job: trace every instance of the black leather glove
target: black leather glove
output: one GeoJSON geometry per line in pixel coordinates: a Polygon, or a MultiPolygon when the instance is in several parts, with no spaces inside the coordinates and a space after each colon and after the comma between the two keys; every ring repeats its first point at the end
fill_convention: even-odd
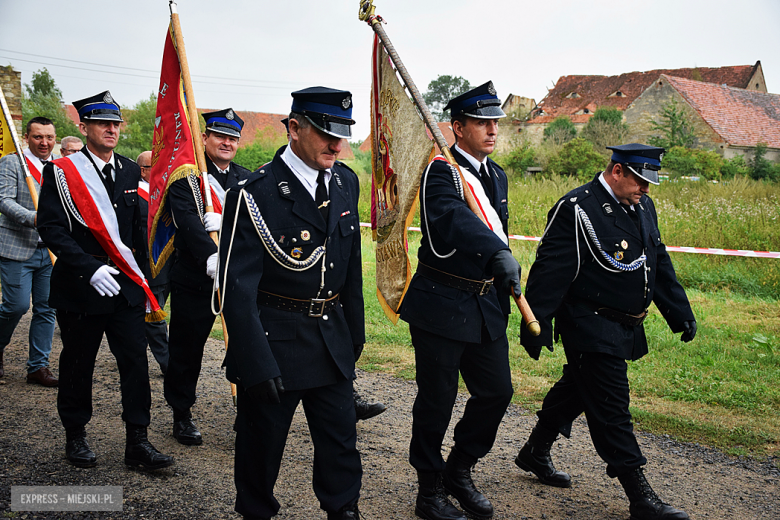
{"type": "Polygon", "coordinates": [[[681,337],[681,342],[690,342],[695,338],[697,330],[697,324],[696,320],[688,320],[683,323],[684,332],[681,337]]]}
{"type": "Polygon", "coordinates": [[[354,344],[353,347],[355,361],[358,361],[361,355],[364,348],[364,344],[354,344]]]}
{"type": "Polygon", "coordinates": [[[535,360],[539,360],[542,348],[542,346],[535,346],[523,345],[523,346],[530,357],[535,360]]]}
{"type": "Polygon", "coordinates": [[[275,377],[248,388],[247,391],[251,398],[259,400],[261,402],[269,404],[276,404],[280,403],[280,398],[279,394],[285,392],[282,382],[281,377],[275,377]]]}
{"type": "Polygon", "coordinates": [[[511,295],[513,291],[517,297],[521,294],[521,285],[520,281],[521,271],[521,267],[517,261],[509,250],[500,250],[494,254],[490,261],[489,266],[492,273],[495,279],[494,284],[505,293],[511,295]]]}

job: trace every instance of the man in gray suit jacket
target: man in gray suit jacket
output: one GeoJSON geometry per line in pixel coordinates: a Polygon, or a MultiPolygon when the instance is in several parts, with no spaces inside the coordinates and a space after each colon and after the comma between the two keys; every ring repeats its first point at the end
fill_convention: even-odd
{"type": "MultiPolygon", "coordinates": [[[[22,316],[28,311],[32,294],[33,313],[29,334],[29,351],[27,363],[27,383],[53,387],[58,386],[58,381],[49,370],[49,356],[51,351],[55,319],[55,310],[49,306],[50,279],[52,268],[51,258],[36,229],[37,216],[26,180],[26,176],[17,155],[11,154],[0,159],[0,281],[2,285],[2,302],[0,306],[0,378],[4,375],[2,354],[22,316]]],[[[35,117],[28,122],[25,137],[29,148],[23,152],[34,181],[35,189],[40,191],[41,173],[46,162],[60,158],[52,153],[55,143],[55,128],[51,120],[43,117],[35,117]]]]}

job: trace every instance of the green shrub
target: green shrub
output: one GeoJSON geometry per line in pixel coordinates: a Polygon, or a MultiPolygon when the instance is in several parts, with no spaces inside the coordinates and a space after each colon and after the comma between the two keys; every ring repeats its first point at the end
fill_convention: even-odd
{"type": "Polygon", "coordinates": [[[604,169],[608,162],[605,157],[593,150],[592,144],[579,136],[564,144],[559,154],[549,160],[545,173],[550,174],[559,174],[576,176],[580,180],[584,182],[591,180],[596,173],[604,169]]]}
{"type": "Polygon", "coordinates": [[[750,169],[743,155],[738,155],[730,159],[724,161],[720,171],[722,179],[729,180],[739,176],[750,176],[750,169]]]}
{"type": "Polygon", "coordinates": [[[720,155],[712,151],[687,148],[680,146],[674,146],[664,155],[662,163],[662,169],[669,171],[673,176],[696,176],[711,180],[716,180],[721,178],[721,171],[724,161],[720,155]]]}
{"type": "Polygon", "coordinates": [[[568,116],[560,116],[547,125],[543,133],[544,139],[552,141],[557,144],[562,144],[570,141],[578,135],[576,128],[568,116]]]}
{"type": "Polygon", "coordinates": [[[251,144],[238,149],[234,161],[238,164],[253,171],[272,160],[278,148],[288,143],[287,142],[286,136],[279,134],[270,127],[266,127],[264,130],[258,131],[254,140],[251,144]]]}
{"type": "Polygon", "coordinates": [[[514,148],[510,151],[506,153],[498,155],[494,159],[500,166],[511,173],[518,174],[524,174],[527,168],[539,165],[536,150],[530,142],[524,141],[521,145],[514,148]]]}

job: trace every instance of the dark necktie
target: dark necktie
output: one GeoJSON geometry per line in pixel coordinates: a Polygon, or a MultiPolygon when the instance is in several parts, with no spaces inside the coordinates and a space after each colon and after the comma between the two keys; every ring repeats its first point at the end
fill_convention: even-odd
{"type": "Polygon", "coordinates": [[[107,163],[102,170],[104,178],[104,183],[111,200],[113,198],[114,190],[114,184],[115,186],[114,180],[112,176],[112,167],[110,163],[107,163]]]}
{"type": "Polygon", "coordinates": [[[492,180],[488,174],[484,162],[480,168],[480,175],[483,186],[485,189],[486,193],[492,202],[493,196],[493,184],[492,180]]]}
{"type": "Polygon", "coordinates": [[[638,213],[627,204],[620,203],[620,206],[625,210],[632,221],[639,231],[640,227],[639,217],[638,213]]]}
{"type": "Polygon", "coordinates": [[[317,186],[315,194],[315,201],[322,216],[326,223],[328,222],[329,208],[329,201],[327,189],[325,181],[325,170],[318,170],[317,186]]]}

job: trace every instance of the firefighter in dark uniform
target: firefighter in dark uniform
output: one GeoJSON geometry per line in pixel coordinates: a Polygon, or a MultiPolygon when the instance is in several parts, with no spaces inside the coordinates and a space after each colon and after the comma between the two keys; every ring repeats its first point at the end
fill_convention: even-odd
{"type": "Polygon", "coordinates": [[[416,503],[416,515],[429,520],[465,518],[446,496],[453,495],[469,516],[489,519],[493,514],[492,503],[474,487],[470,470],[492,447],[499,426],[513,393],[508,357],[507,321],[510,310],[510,291],[520,292],[520,266],[512,255],[508,243],[507,175],[488,155],[494,150],[499,118],[506,117],[491,81],[451,100],[445,108],[451,110],[451,123],[457,142],[451,151],[471,186],[463,186],[458,176],[447,162],[438,158],[431,162],[423,174],[420,191],[421,226],[423,235],[418,253],[418,267],[401,307],[401,318],[409,323],[416,362],[418,393],[414,404],[410,462],[418,472],[419,490],[416,503]],[[463,415],[455,428],[454,445],[445,464],[441,454],[441,448],[457,394],[459,372],[471,395],[463,415]],[[473,190],[490,227],[484,224],[465,202],[463,189],[473,190]]]}
{"type": "MultiPolygon", "coordinates": [[[[73,201],[55,171],[54,164],[50,163],[44,169],[37,225],[41,236],[57,259],[52,272],[50,305],[56,309],[63,347],[60,359],[60,383],[57,404],[59,414],[66,431],[66,459],[77,467],[96,466],[96,456],[87,443],[85,427],[92,415],[92,383],[95,361],[104,333],[118,367],[124,420],[127,433],[125,460],[127,465],[144,469],[161,469],[174,463],[172,457],[160,454],[147,439],[151,402],[144,325],[146,296],[142,287],[120,270],[87,225],[77,208],[83,201],[73,201]]],[[[59,160],[80,164],[82,168],[94,168],[108,195],[106,206],[113,206],[119,238],[131,256],[131,250],[146,250],[143,228],[145,223],[139,211],[137,190],[141,171],[135,162],[113,152],[118,142],[122,119],[119,107],[107,91],[92,97],[73,102],[80,115],[79,127],[87,142],[80,152],[59,160]]]]}
{"type": "Polygon", "coordinates": [[[669,256],[661,239],[654,203],[648,195],[650,183],[657,185],[663,149],[639,144],[607,147],[614,151],[609,165],[590,182],[566,194],[549,212],[547,225],[528,279],[526,297],[541,325],[542,333],[537,338],[522,330],[521,342],[534,359],[538,359],[542,345],[552,350],[553,338],[552,318],[555,318],[555,336],[560,335],[567,359],[562,378],[550,389],[538,414],[538,422],[515,461],[520,468],[535,473],[543,483],[561,487],[570,487],[570,476],[555,469],[550,458],[550,449],[559,432],[569,438],[573,420],[585,412],[594,447],[607,465],[607,474],[620,480],[630,501],[631,518],[636,520],[687,519],[689,515],[662,502],[647,482],[642,469],[646,462],[634,436],[629,407],[629,385],[626,360],[636,360],[647,354],[648,348],[643,323],[650,303],[654,302],[673,332],[682,332],[681,341],[691,341],[696,333],[696,321],[684,290],[678,281],[669,256]]]}
{"type": "MultiPolygon", "coordinates": [[[[219,212],[204,212],[203,182],[191,176],[176,181],[169,187],[168,198],[176,230],[174,241],[175,255],[170,273],[171,291],[170,297],[169,362],[164,381],[164,396],[173,412],[173,435],[182,445],[202,445],[202,436],[192,419],[191,407],[195,403],[197,384],[201,369],[204,347],[216,318],[212,312],[211,301],[217,262],[217,246],[208,234],[220,229],[221,217],[219,212]]],[[[232,109],[227,109],[202,114],[206,123],[203,139],[213,203],[216,208],[227,189],[238,185],[239,181],[247,178],[250,171],[232,162],[237,150],[244,122],[232,109]]]]}
{"type": "Polygon", "coordinates": [[[329,519],[357,519],[363,467],[356,446],[356,420],[352,391],[354,365],[365,341],[357,176],[337,159],[343,140],[350,137],[352,104],[350,92],[316,86],[293,93],[292,112],[289,116],[290,145],[281,148],[272,160],[228,192],[220,241],[219,284],[230,341],[225,361],[228,379],[238,386],[235,459],[236,511],[246,518],[271,518],[280,508],[273,494],[291,421],[298,404],[302,402],[314,446],[313,489],[329,519]]]}

